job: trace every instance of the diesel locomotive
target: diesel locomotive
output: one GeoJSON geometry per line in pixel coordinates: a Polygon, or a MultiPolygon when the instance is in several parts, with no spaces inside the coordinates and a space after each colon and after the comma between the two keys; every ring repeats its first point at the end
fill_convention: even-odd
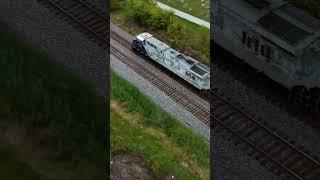
{"type": "Polygon", "coordinates": [[[192,58],[181,53],[170,47],[170,46],[159,40],[149,33],[145,32],[136,36],[132,43],[132,48],[136,51],[148,57],[172,72],[178,76],[183,79],[196,88],[201,91],[210,91],[210,68],[204,64],[201,63],[192,58]]]}

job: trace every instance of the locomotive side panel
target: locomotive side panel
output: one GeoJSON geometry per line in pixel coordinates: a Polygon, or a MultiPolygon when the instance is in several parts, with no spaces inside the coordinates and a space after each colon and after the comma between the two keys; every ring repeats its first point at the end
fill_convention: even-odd
{"type": "Polygon", "coordinates": [[[216,43],[258,70],[262,72],[268,76],[275,81],[290,89],[295,83],[295,74],[297,65],[297,58],[277,46],[262,36],[258,33],[239,15],[220,7],[219,12],[220,13],[217,19],[217,25],[214,29],[214,39],[216,43]]]}
{"type": "Polygon", "coordinates": [[[255,7],[256,3],[253,1],[237,0],[239,1],[227,0],[216,1],[217,5],[214,9],[217,13],[213,13],[213,27],[211,32],[214,42],[257,70],[262,72],[276,82],[290,90],[290,98],[297,102],[311,102],[312,106],[320,110],[320,20],[315,18],[292,6],[285,1],[279,0],[274,0],[263,7],[255,7]]]}
{"type": "Polygon", "coordinates": [[[145,33],[141,33],[143,34],[138,35],[136,39],[134,40],[132,45],[134,49],[135,49],[147,56],[158,63],[174,73],[195,87],[201,90],[209,90],[210,86],[209,78],[205,78],[209,75],[208,69],[203,70],[203,68],[193,67],[193,64],[183,63],[185,61],[189,61],[195,64],[199,63],[198,62],[189,57],[185,56],[171,48],[157,39],[153,38],[151,34],[145,33]],[[204,72],[205,77],[199,77],[193,72],[191,70],[192,67],[200,72],[204,72]]]}

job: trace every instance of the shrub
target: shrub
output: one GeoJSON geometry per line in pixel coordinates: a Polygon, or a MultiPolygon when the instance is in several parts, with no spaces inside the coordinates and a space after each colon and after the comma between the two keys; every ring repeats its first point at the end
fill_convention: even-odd
{"type": "Polygon", "coordinates": [[[170,25],[173,14],[172,12],[168,12],[156,7],[154,1],[144,0],[145,1],[129,0],[127,6],[127,16],[132,19],[136,21],[138,23],[149,28],[156,30],[167,30],[168,26],[170,25]]]}
{"type": "Polygon", "coordinates": [[[110,10],[112,11],[119,10],[123,4],[125,2],[122,0],[111,0],[110,5],[110,10]]]}

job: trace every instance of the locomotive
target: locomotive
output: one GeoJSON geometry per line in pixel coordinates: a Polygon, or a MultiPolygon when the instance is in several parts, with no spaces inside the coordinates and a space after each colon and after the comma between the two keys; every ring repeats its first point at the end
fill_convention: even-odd
{"type": "Polygon", "coordinates": [[[175,50],[168,45],[154,37],[152,34],[145,32],[136,36],[136,37],[132,42],[132,48],[136,51],[155,61],[178,76],[183,79],[196,88],[202,92],[210,91],[210,68],[204,64],[201,63],[192,58],[181,53],[175,50]]]}
{"type": "Polygon", "coordinates": [[[289,98],[295,102],[302,103],[308,103],[314,110],[319,111],[320,105],[320,20],[297,8],[285,1],[281,0],[215,0],[211,9],[213,11],[212,16],[212,27],[211,36],[214,42],[245,62],[257,70],[263,73],[273,80],[286,88],[290,91],[289,98]]]}

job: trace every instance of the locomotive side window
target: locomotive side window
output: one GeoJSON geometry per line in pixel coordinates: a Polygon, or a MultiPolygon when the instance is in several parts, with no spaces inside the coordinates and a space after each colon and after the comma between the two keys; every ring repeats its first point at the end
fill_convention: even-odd
{"type": "Polygon", "coordinates": [[[266,45],[261,45],[260,52],[261,55],[269,59],[271,59],[271,55],[272,51],[271,47],[266,45]]]}
{"type": "Polygon", "coordinates": [[[251,43],[252,39],[249,37],[248,36],[247,43],[247,47],[250,48],[251,48],[251,43]]]}
{"type": "Polygon", "coordinates": [[[247,36],[247,34],[244,30],[242,33],[242,43],[245,44],[246,44],[247,36]]]}
{"type": "Polygon", "coordinates": [[[255,39],[255,52],[258,53],[259,49],[259,40],[257,39],[255,39]]]}
{"type": "Polygon", "coordinates": [[[261,45],[260,52],[261,55],[264,56],[265,46],[263,45],[261,45]]]}
{"type": "Polygon", "coordinates": [[[266,56],[265,54],[266,58],[271,59],[271,47],[267,46],[266,49],[266,56]]]}

